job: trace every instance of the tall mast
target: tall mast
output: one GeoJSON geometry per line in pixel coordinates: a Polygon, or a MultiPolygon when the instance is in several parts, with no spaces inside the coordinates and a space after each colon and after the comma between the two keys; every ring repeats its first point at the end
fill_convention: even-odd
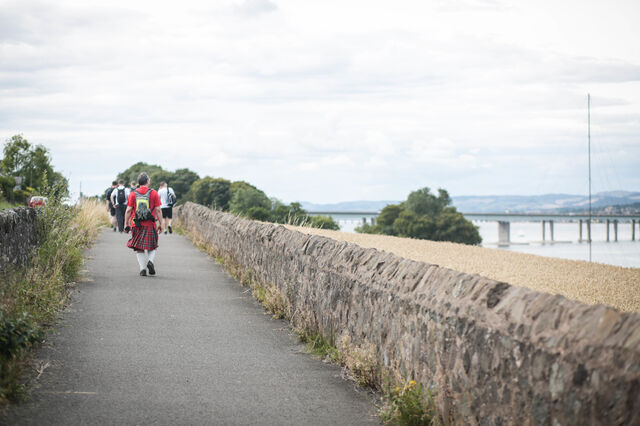
{"type": "Polygon", "coordinates": [[[591,233],[592,211],[592,205],[591,182],[591,147],[590,124],[590,94],[588,94],[588,163],[589,171],[588,169],[589,183],[589,219],[588,223],[589,229],[589,236],[588,234],[589,242],[589,261],[592,262],[592,242],[591,233]]]}

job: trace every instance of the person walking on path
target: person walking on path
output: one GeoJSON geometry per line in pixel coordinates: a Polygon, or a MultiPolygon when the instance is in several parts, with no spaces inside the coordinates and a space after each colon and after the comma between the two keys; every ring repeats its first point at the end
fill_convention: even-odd
{"type": "Polygon", "coordinates": [[[161,203],[160,198],[157,191],[149,188],[150,180],[147,174],[143,172],[139,175],[138,180],[139,187],[130,193],[128,200],[124,219],[127,224],[126,232],[132,231],[132,237],[127,241],[127,246],[135,251],[140,268],[140,276],[147,276],[147,268],[150,276],[156,274],[154,260],[158,243],[158,233],[162,232],[161,211],[160,207],[161,203]],[[134,220],[133,229],[129,226],[131,217],[134,220]],[[156,221],[159,222],[156,228],[156,221]]]}
{"type": "Polygon", "coordinates": [[[118,186],[114,188],[111,194],[111,203],[115,206],[116,212],[116,219],[119,233],[120,232],[121,234],[124,230],[125,222],[124,218],[127,206],[128,198],[130,194],[130,190],[124,186],[124,180],[122,179],[118,181],[118,186]]]}
{"type": "Polygon", "coordinates": [[[110,222],[112,226],[114,233],[116,230],[116,211],[115,207],[112,202],[111,197],[113,190],[118,186],[117,181],[114,180],[111,187],[106,191],[107,205],[107,210],[109,213],[110,218],[110,222]]]}
{"type": "Polygon", "coordinates": [[[161,207],[164,232],[167,235],[167,229],[170,234],[172,233],[171,221],[172,223],[172,208],[175,203],[176,199],[175,193],[173,189],[169,187],[166,182],[160,182],[158,193],[161,201],[161,207]]]}

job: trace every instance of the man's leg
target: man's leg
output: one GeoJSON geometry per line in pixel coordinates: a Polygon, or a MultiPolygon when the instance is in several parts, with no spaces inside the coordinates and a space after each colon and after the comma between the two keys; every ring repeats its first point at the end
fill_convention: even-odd
{"type": "Polygon", "coordinates": [[[169,233],[172,234],[172,229],[171,225],[172,219],[172,208],[171,206],[168,210],[167,218],[166,223],[165,222],[166,228],[164,229],[168,229],[169,233]]]}
{"type": "Polygon", "coordinates": [[[146,276],[146,275],[145,252],[136,250],[135,252],[139,264],[140,270],[140,275],[142,276],[146,276]]]}
{"type": "Polygon", "coordinates": [[[116,209],[117,223],[119,232],[123,233],[124,229],[124,218],[126,210],[126,205],[118,205],[116,209]]]}
{"type": "Polygon", "coordinates": [[[156,250],[154,249],[155,250],[148,251],[148,257],[147,268],[148,270],[150,275],[155,275],[156,271],[155,270],[154,260],[155,258],[156,250]]]}

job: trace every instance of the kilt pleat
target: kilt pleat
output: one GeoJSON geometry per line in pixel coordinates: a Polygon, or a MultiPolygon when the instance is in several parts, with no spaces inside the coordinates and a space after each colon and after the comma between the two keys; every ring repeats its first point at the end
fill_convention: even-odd
{"type": "Polygon", "coordinates": [[[137,250],[155,250],[158,246],[158,236],[156,231],[155,226],[151,227],[146,227],[132,227],[132,234],[131,238],[127,241],[127,247],[137,250]]]}

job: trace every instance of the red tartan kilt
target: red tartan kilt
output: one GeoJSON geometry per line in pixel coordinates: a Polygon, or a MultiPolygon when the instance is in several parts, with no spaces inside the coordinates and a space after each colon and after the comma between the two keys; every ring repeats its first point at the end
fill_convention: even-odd
{"type": "Polygon", "coordinates": [[[155,250],[158,246],[158,235],[155,226],[151,227],[132,227],[132,236],[127,243],[127,247],[137,250],[155,250]]]}

